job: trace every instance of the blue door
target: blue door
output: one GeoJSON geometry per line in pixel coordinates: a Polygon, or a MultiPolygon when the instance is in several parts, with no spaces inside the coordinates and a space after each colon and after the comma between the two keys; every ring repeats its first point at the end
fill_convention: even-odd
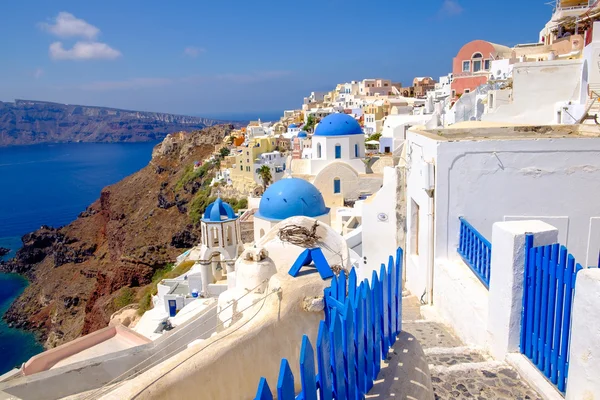
{"type": "Polygon", "coordinates": [[[340,159],[341,157],[341,147],[340,145],[336,145],[335,148],[335,157],[336,159],[340,159]]]}
{"type": "Polygon", "coordinates": [[[168,300],[169,309],[169,313],[170,317],[174,317],[176,314],[176,300],[168,300]]]}
{"type": "Polygon", "coordinates": [[[334,179],[334,194],[339,194],[341,191],[341,184],[340,179],[334,179]]]}

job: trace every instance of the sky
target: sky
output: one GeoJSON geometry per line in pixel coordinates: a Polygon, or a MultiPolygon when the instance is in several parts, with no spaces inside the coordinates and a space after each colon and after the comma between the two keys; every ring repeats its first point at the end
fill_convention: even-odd
{"type": "Polygon", "coordinates": [[[285,0],[239,1],[235,0],[173,1],[158,0],[96,1],[25,0],[4,2],[0,18],[0,101],[27,99],[193,115],[213,116],[269,112],[300,107],[303,98],[312,91],[331,90],[337,83],[368,78],[385,78],[409,84],[415,76],[439,77],[451,72],[452,59],[464,44],[476,38],[510,46],[520,43],[537,42],[539,32],[551,16],[552,8],[543,0],[504,0],[498,8],[490,0],[305,0],[301,2],[285,0]]]}

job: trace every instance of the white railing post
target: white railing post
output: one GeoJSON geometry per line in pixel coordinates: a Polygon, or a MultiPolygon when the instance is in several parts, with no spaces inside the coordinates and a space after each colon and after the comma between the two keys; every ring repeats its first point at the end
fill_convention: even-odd
{"type": "Polygon", "coordinates": [[[600,393],[600,379],[598,379],[598,371],[600,371],[600,268],[590,268],[579,271],[577,275],[572,313],[571,334],[568,377],[566,395],[566,400],[592,399],[600,393]]]}
{"type": "Polygon", "coordinates": [[[532,234],[534,238],[534,246],[539,246],[557,243],[558,237],[558,229],[544,222],[536,220],[523,221],[499,222],[493,225],[488,306],[488,343],[490,352],[493,357],[503,361],[508,353],[519,351],[521,328],[522,299],[524,290],[525,240],[527,234],[532,234]]]}

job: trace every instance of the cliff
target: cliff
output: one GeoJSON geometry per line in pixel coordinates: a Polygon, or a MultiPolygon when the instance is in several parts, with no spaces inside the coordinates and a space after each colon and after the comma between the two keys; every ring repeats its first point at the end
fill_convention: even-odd
{"type": "Polygon", "coordinates": [[[17,100],[13,103],[0,102],[0,146],[37,144],[42,143],[77,142],[133,142],[161,140],[170,132],[196,130],[211,126],[228,122],[204,118],[152,112],[130,111],[110,108],[62,104],[38,101],[17,100]]]}
{"type": "Polygon", "coordinates": [[[32,282],[6,313],[5,319],[14,326],[36,331],[47,347],[52,347],[106,326],[112,313],[127,303],[140,301],[144,296],[149,297],[148,286],[157,273],[186,249],[196,245],[201,238],[197,217],[210,199],[211,163],[196,171],[192,168],[194,161],[205,160],[232,130],[233,125],[220,125],[187,134],[181,133],[168,135],[153,151],[153,157],[145,168],[115,184],[103,189],[99,199],[92,204],[71,224],[57,229],[45,226],[23,237],[23,246],[14,259],[0,264],[0,270],[19,273],[28,277],[32,282]]]}

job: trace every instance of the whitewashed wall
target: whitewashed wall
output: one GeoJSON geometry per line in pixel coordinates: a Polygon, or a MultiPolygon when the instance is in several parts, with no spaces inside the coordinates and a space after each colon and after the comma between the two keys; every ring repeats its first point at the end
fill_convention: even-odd
{"type": "Polygon", "coordinates": [[[581,98],[581,87],[583,64],[584,60],[554,60],[556,61],[528,62],[515,64],[513,70],[513,103],[499,107],[492,112],[481,117],[483,121],[505,122],[529,124],[555,124],[555,103],[574,101],[579,102],[581,98]]]}
{"type": "MultiPolygon", "coordinates": [[[[437,143],[438,151],[436,170],[436,207],[435,211],[436,231],[436,258],[448,258],[459,257],[456,253],[459,236],[459,216],[464,216],[485,238],[491,239],[493,222],[530,219],[541,220],[559,228],[559,241],[566,245],[580,263],[594,266],[598,256],[600,229],[600,138],[580,138],[564,138],[438,142],[434,139],[426,139],[430,146],[437,143]]],[[[409,134],[410,140],[424,142],[423,138],[416,138],[414,134],[409,134]]]]}
{"type": "Polygon", "coordinates": [[[425,180],[424,171],[426,162],[433,162],[437,154],[438,142],[421,135],[417,135],[409,131],[407,135],[409,139],[406,155],[406,188],[407,226],[405,255],[406,267],[406,287],[412,294],[421,297],[427,288],[430,275],[428,271],[432,270],[431,259],[432,261],[433,244],[431,240],[431,220],[433,209],[433,201],[424,189],[425,180]],[[418,224],[414,217],[418,214],[418,224]],[[412,233],[418,232],[417,237],[412,233]]]}
{"type": "Polygon", "coordinates": [[[398,247],[396,231],[397,227],[396,213],[397,191],[397,176],[398,172],[395,168],[387,167],[384,171],[383,185],[379,191],[365,200],[362,206],[362,253],[363,259],[359,266],[358,271],[360,280],[365,279],[370,279],[373,270],[378,271],[382,263],[387,264],[390,255],[395,257],[396,251],[398,247]]]}

